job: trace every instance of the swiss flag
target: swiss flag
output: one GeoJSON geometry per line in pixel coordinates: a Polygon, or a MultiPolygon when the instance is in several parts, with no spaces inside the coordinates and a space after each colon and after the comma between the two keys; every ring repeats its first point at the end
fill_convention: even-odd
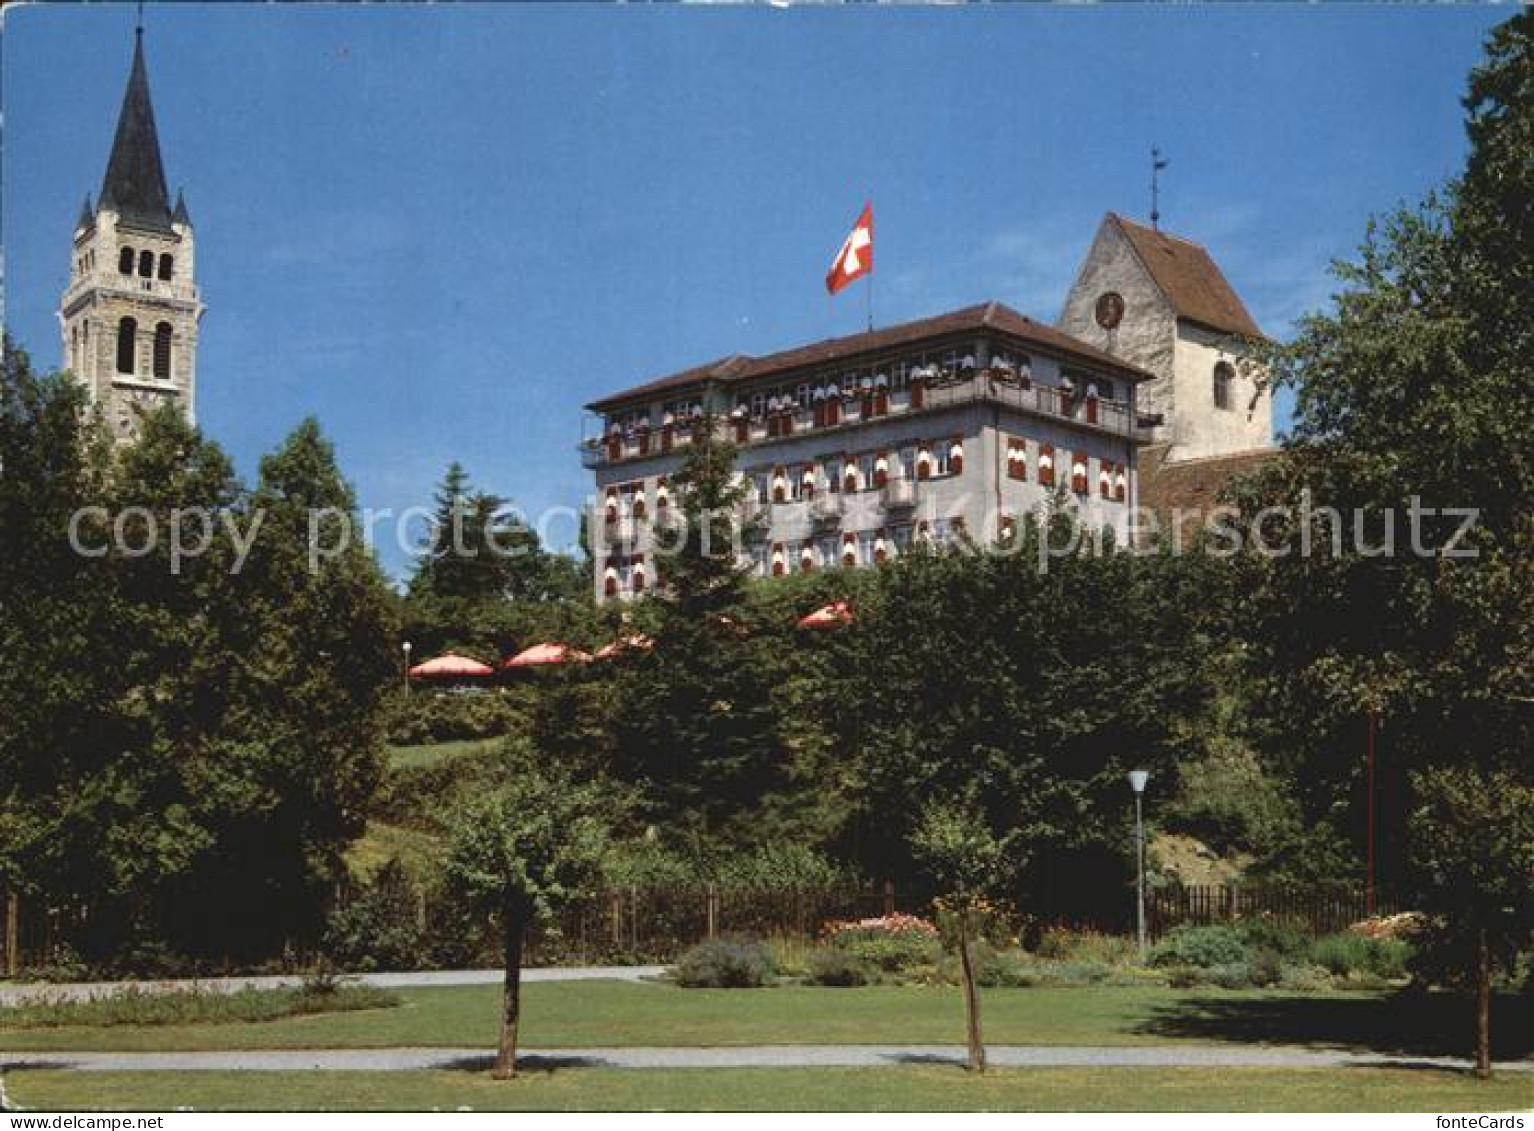
{"type": "Polygon", "coordinates": [[[871,201],[865,206],[837,255],[826,277],[826,286],[829,293],[834,295],[841,289],[856,279],[871,272],[873,267],[873,219],[871,201]]]}

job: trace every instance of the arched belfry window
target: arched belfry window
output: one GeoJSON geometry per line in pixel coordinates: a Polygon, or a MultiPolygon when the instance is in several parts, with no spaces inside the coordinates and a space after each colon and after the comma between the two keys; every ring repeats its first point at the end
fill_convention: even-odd
{"type": "Polygon", "coordinates": [[[157,380],[171,380],[172,326],[167,322],[161,322],[156,325],[153,347],[153,374],[157,380]]]}
{"type": "Polygon", "coordinates": [[[163,281],[171,281],[173,274],[173,257],[168,253],[162,253],[159,258],[158,269],[158,278],[163,281]]]}
{"type": "Polygon", "coordinates": [[[1223,409],[1229,409],[1231,405],[1231,387],[1235,377],[1234,367],[1228,361],[1220,361],[1215,365],[1213,375],[1213,401],[1216,408],[1223,409]]]}
{"type": "Polygon", "coordinates": [[[141,277],[150,278],[153,276],[154,268],[154,253],[149,250],[144,250],[140,252],[138,268],[138,272],[141,277]]]}
{"type": "Polygon", "coordinates": [[[135,370],[136,336],[137,325],[135,319],[130,316],[125,316],[119,322],[117,335],[116,368],[119,373],[132,374],[135,370]]]}
{"type": "Polygon", "coordinates": [[[134,270],[135,256],[135,251],[130,247],[123,247],[120,252],[119,263],[119,273],[126,275],[132,275],[134,270]]]}

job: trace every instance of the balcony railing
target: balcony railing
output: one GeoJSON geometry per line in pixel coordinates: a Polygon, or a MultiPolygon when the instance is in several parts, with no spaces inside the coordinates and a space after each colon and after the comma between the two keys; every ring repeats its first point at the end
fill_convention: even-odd
{"type": "Polygon", "coordinates": [[[843,509],[841,495],[830,493],[818,493],[810,502],[808,510],[811,521],[818,526],[828,526],[840,523],[843,509]]]}
{"type": "MultiPolygon", "coordinates": [[[[1151,430],[1138,422],[1126,403],[1089,397],[1054,386],[1026,383],[994,370],[982,370],[969,376],[950,378],[886,394],[823,402],[809,409],[796,409],[761,418],[728,419],[717,424],[720,435],[746,446],[854,426],[878,420],[978,403],[998,404],[1037,416],[1068,421],[1076,425],[1132,439],[1150,440],[1151,430]]],[[[612,462],[666,452],[693,438],[690,425],[661,442],[659,430],[653,429],[586,439],[581,445],[583,465],[591,469],[612,462]]]]}
{"type": "Polygon", "coordinates": [[[881,501],[884,508],[890,511],[913,509],[916,504],[916,496],[915,483],[908,479],[890,480],[884,487],[881,501]]]}

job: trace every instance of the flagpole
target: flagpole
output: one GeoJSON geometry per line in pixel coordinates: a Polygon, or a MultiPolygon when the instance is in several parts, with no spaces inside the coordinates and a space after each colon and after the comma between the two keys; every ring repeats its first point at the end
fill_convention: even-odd
{"type": "Polygon", "coordinates": [[[870,260],[865,297],[866,303],[866,318],[868,331],[872,332],[874,326],[872,305],[873,301],[873,278],[872,215],[871,211],[872,201],[871,185],[867,187],[865,208],[870,210],[870,243],[869,250],[870,260]]]}

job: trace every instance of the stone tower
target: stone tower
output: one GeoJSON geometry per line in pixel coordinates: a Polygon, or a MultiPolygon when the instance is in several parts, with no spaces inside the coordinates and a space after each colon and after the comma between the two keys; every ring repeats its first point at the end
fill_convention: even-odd
{"type": "Polygon", "coordinates": [[[140,28],[107,169],[94,207],[87,195],[74,231],[70,280],[59,309],[65,366],[88,389],[92,404],[120,443],[137,437],[141,410],[166,402],[174,403],[191,419],[195,419],[195,363],[198,328],[204,309],[194,279],[194,232],[183,198],[170,203],[151,103],[140,28]]]}
{"type": "Polygon", "coordinates": [[[1272,446],[1272,400],[1265,369],[1255,361],[1253,347],[1265,337],[1207,250],[1199,245],[1110,213],[1103,219],[1066,301],[1058,326],[1070,334],[1154,373],[1157,379],[1140,387],[1139,414],[1160,419],[1154,435],[1168,462],[1219,456],[1272,446]]]}

